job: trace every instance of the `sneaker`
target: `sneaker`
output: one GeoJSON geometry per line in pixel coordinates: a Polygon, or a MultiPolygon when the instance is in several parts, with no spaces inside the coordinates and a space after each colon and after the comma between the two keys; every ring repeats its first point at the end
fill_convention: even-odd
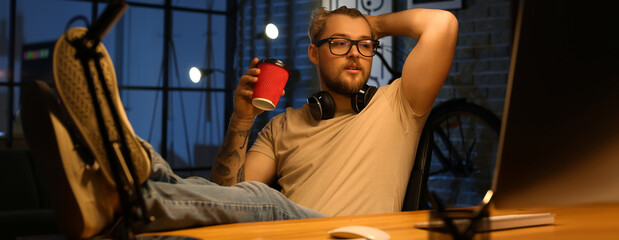
{"type": "Polygon", "coordinates": [[[55,212],[56,220],[61,231],[70,239],[76,239],[89,238],[98,234],[113,222],[120,209],[118,195],[116,190],[96,167],[94,162],[87,159],[89,155],[84,155],[73,139],[60,111],[57,98],[48,85],[40,81],[28,83],[22,92],[22,118],[23,130],[30,148],[47,185],[51,202],[55,212]]]}
{"type": "MultiPolygon", "coordinates": [[[[104,77],[104,83],[109,90],[110,98],[106,98],[103,88],[97,74],[97,70],[93,61],[89,63],[91,76],[93,76],[97,102],[101,112],[108,138],[104,139],[99,127],[96,115],[96,106],[94,106],[82,66],[79,60],[75,58],[76,49],[66,40],[76,39],[84,35],[88,31],[80,26],[69,30],[58,39],[54,50],[53,69],[56,87],[62,102],[83,140],[94,156],[95,161],[100,165],[104,176],[113,186],[115,183],[109,163],[110,156],[105,147],[104,141],[112,142],[118,153],[121,148],[120,132],[124,133],[128,149],[135,168],[139,184],[144,183],[150,174],[151,163],[146,152],[141,145],[130,124],[119,96],[115,71],[110,57],[102,43],[97,46],[97,52],[102,53],[101,66],[104,77]],[[110,109],[110,105],[114,106],[116,113],[120,120],[121,132],[117,127],[110,109]]],[[[127,155],[119,158],[129,159],[127,155]]]]}

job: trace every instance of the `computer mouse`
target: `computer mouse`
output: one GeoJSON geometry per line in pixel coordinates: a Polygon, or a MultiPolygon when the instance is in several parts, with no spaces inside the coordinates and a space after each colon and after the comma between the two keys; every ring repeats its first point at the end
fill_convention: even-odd
{"type": "Polygon", "coordinates": [[[340,227],[329,231],[329,235],[334,238],[355,239],[361,239],[382,240],[386,240],[390,239],[390,235],[383,231],[377,228],[366,226],[346,226],[340,227]]]}

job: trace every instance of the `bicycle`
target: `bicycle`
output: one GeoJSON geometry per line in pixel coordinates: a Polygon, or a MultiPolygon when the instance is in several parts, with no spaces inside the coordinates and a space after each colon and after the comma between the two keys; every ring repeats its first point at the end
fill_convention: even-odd
{"type": "Polygon", "coordinates": [[[498,148],[498,140],[501,124],[500,119],[488,109],[473,103],[468,102],[464,99],[451,99],[434,107],[426,123],[430,128],[431,159],[427,185],[429,191],[435,192],[442,200],[446,207],[454,207],[473,206],[479,203],[488,189],[491,189],[492,180],[498,148]]]}

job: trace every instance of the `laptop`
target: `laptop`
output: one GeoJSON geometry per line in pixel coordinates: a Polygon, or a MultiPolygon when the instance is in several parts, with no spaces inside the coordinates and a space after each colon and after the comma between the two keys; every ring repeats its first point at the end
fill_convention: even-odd
{"type": "Polygon", "coordinates": [[[493,184],[495,208],[541,207],[576,205],[595,203],[619,202],[619,42],[614,33],[619,25],[615,11],[617,3],[593,4],[580,1],[528,1],[520,3],[516,25],[509,78],[493,184]]]}

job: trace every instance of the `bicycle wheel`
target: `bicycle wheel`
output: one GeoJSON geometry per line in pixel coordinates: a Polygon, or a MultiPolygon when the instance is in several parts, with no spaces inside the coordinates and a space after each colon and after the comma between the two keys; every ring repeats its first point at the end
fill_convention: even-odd
{"type": "Polygon", "coordinates": [[[428,119],[431,134],[432,156],[428,180],[428,190],[435,192],[446,207],[454,207],[473,206],[479,204],[487,190],[491,188],[493,174],[498,147],[498,139],[501,123],[499,118],[492,112],[478,105],[468,102],[464,99],[455,99],[443,103],[433,109],[428,119]]]}

